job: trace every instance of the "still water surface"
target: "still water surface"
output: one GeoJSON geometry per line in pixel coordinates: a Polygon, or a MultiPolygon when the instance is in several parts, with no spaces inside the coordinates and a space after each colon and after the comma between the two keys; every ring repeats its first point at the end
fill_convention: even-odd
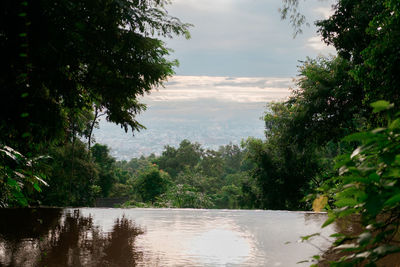
{"type": "MultiPolygon", "coordinates": [[[[79,209],[0,209],[0,266],[253,266],[307,266],[311,263],[295,264],[329,248],[330,242],[322,237],[315,237],[311,244],[297,242],[302,236],[322,231],[320,226],[326,218],[324,214],[280,211],[240,210],[151,209],[116,209],[83,208],[79,209]]],[[[332,226],[323,229],[322,235],[326,237],[335,232],[332,226]]]]}

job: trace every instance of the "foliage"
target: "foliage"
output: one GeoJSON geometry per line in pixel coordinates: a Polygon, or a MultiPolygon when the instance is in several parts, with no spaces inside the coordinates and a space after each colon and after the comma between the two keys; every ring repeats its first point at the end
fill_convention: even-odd
{"type": "Polygon", "coordinates": [[[137,189],[137,190],[141,197],[142,201],[149,202],[153,203],[157,197],[164,193],[167,189],[170,183],[170,178],[168,173],[161,171],[155,166],[150,166],[139,173],[134,185],[137,189]]]}
{"type": "Polygon", "coordinates": [[[270,103],[264,117],[266,141],[249,139],[243,144],[247,149],[247,156],[253,166],[250,172],[260,190],[258,199],[262,207],[268,209],[303,209],[308,208],[307,204],[300,201],[333,172],[333,167],[330,162],[343,148],[339,141],[342,137],[351,132],[363,122],[362,94],[359,93],[359,87],[348,73],[352,68],[351,62],[339,57],[324,58],[319,56],[317,59],[307,59],[299,68],[300,74],[297,80],[297,87],[292,90],[292,95],[285,102],[270,103]]]}
{"type": "Polygon", "coordinates": [[[2,3],[0,37],[1,65],[4,70],[1,74],[1,108],[0,141],[18,141],[23,133],[29,133],[32,141],[39,142],[50,139],[67,124],[67,118],[85,109],[92,110],[94,105],[107,113],[107,120],[119,124],[127,131],[129,126],[134,131],[143,127],[135,120],[135,115],[146,107],[138,101],[137,97],[162,84],[165,79],[172,74],[177,62],[168,60],[169,51],[157,36],[184,35],[189,38],[188,25],[169,15],[164,7],[168,2],[164,0],[142,1],[98,1],[88,0],[76,2],[67,0],[15,1],[8,0],[2,3]]]}
{"type": "MultiPolygon", "coordinates": [[[[108,195],[115,175],[111,172],[112,168],[97,158],[95,163],[75,149],[77,136],[88,137],[88,146],[90,150],[92,132],[100,115],[105,114],[107,120],[120,125],[127,132],[129,128],[134,131],[144,128],[136,119],[136,115],[147,108],[137,99],[156,87],[162,86],[163,82],[173,74],[173,69],[179,62],[169,59],[170,51],[160,37],[182,36],[189,38],[188,28],[191,26],[168,14],[166,7],[168,0],[133,1],[125,0],[98,1],[42,0],[35,1],[21,0],[7,0],[1,2],[0,15],[0,64],[2,71],[0,75],[0,144],[12,147],[30,159],[51,152],[55,157],[49,168],[71,165],[70,177],[66,178],[65,170],[51,170],[52,174],[50,184],[61,185],[60,189],[54,189],[54,197],[63,195],[62,199],[48,202],[58,205],[88,203],[100,185],[102,196],[108,195]],[[70,192],[75,180],[78,190],[87,190],[87,198],[78,200],[81,193],[76,193],[69,202],[66,198],[66,192],[70,192]],[[87,182],[81,189],[83,178],[78,178],[76,174],[87,175],[87,182]],[[100,174],[98,182],[96,171],[100,165],[100,174]],[[65,154],[73,157],[64,159],[65,154]],[[60,177],[64,177],[68,182],[62,181],[60,177]],[[67,183],[72,183],[67,191],[67,183]],[[80,171],[80,167],[89,169],[80,171]],[[74,155],[79,155],[79,161],[74,155]]],[[[23,206],[28,204],[21,195],[30,190],[28,184],[39,190],[36,180],[26,177],[35,177],[34,173],[15,172],[13,163],[2,159],[0,169],[7,174],[2,175],[2,186],[6,187],[2,199],[4,205],[9,204],[13,201],[10,196],[17,196],[23,206]],[[24,182],[16,183],[15,174],[25,175],[24,182]]]]}
{"type": "Polygon", "coordinates": [[[179,185],[171,186],[165,193],[158,197],[157,205],[165,207],[182,208],[212,208],[214,205],[209,196],[203,193],[197,191],[194,187],[184,184],[177,184],[179,185]]]}
{"type": "Polygon", "coordinates": [[[400,23],[399,13],[400,9],[398,1],[388,0],[383,0],[377,1],[370,0],[366,1],[339,1],[335,7],[335,12],[330,18],[316,23],[320,28],[320,32],[326,43],[334,45],[340,55],[347,59],[351,59],[354,64],[354,68],[351,73],[364,91],[365,98],[364,102],[369,103],[383,99],[389,99],[397,105],[400,104],[400,95],[398,89],[400,85],[400,79],[397,74],[399,70],[400,60],[399,56],[400,49],[398,44],[400,39],[400,35],[399,31],[400,23]]]}
{"type": "Polygon", "coordinates": [[[395,243],[399,240],[400,202],[400,187],[399,183],[400,173],[400,112],[394,115],[392,109],[393,105],[385,101],[379,101],[372,104],[375,113],[380,112],[392,113],[387,116],[387,125],[370,131],[359,132],[347,136],[343,139],[348,142],[356,142],[360,144],[354,151],[338,156],[336,166],[340,175],[331,179],[322,187],[324,193],[330,196],[333,200],[334,209],[329,211],[329,219],[325,222],[324,226],[343,218],[348,218],[357,215],[364,230],[360,235],[335,235],[336,239],[334,245],[337,249],[347,252],[346,256],[340,259],[338,266],[345,266],[349,263],[354,264],[367,263],[371,266],[375,266],[374,262],[392,253],[400,252],[400,247],[395,243]]]}
{"type": "Polygon", "coordinates": [[[204,149],[197,143],[193,143],[184,139],[177,148],[166,146],[161,156],[151,155],[147,157],[134,158],[129,161],[116,162],[117,176],[124,173],[124,182],[119,181],[113,185],[110,195],[117,197],[129,195],[130,199],[124,206],[145,207],[152,206],[161,207],[210,208],[260,208],[258,199],[260,195],[256,184],[249,174],[254,165],[245,155],[247,148],[241,148],[237,145],[229,144],[225,146],[221,146],[218,150],[204,149]],[[167,176],[167,183],[162,182],[163,186],[159,187],[150,181],[159,179],[158,174],[167,176]],[[145,193],[156,197],[145,197],[145,193]],[[155,192],[161,188],[162,193],[155,192]],[[175,174],[168,177],[169,172],[175,174]]]}
{"type": "Polygon", "coordinates": [[[32,159],[27,158],[17,151],[7,146],[0,146],[0,153],[0,207],[6,207],[10,205],[27,206],[29,202],[29,196],[35,191],[42,192],[42,186],[48,186],[48,184],[43,180],[44,176],[43,174],[39,175],[36,169],[38,162],[44,157],[30,158],[32,159]]]}
{"type": "Polygon", "coordinates": [[[293,35],[293,37],[296,37],[297,35],[302,33],[302,27],[305,25],[309,26],[308,22],[306,21],[306,17],[301,13],[299,11],[299,1],[297,0],[282,0],[283,6],[279,10],[281,14],[281,19],[287,19],[289,16],[290,23],[294,30],[293,35]]]}
{"type": "Polygon", "coordinates": [[[109,148],[105,145],[95,144],[91,149],[91,153],[93,157],[94,163],[96,163],[99,168],[98,180],[95,183],[101,187],[103,197],[107,197],[109,194],[112,187],[116,180],[115,173],[115,166],[114,168],[115,159],[109,155],[109,148]]]}
{"type": "Polygon", "coordinates": [[[99,176],[98,167],[88,156],[88,152],[84,143],[77,139],[73,144],[67,143],[66,145],[62,146],[53,147],[49,153],[51,157],[49,161],[47,171],[49,187],[45,188],[41,196],[42,204],[52,206],[89,206],[93,204],[95,199],[101,191],[101,188],[95,184],[99,176]]]}
{"type": "Polygon", "coordinates": [[[177,177],[178,173],[182,171],[186,168],[193,168],[197,164],[200,159],[202,152],[200,148],[200,144],[196,143],[192,143],[186,139],[182,141],[177,149],[173,147],[167,145],[162,153],[162,155],[154,161],[161,169],[169,173],[173,177],[177,177]]]}

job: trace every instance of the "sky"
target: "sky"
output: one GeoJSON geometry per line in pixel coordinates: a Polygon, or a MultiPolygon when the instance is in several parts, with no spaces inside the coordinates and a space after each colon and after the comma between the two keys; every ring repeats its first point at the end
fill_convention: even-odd
{"type": "Polygon", "coordinates": [[[307,56],[314,57],[321,53],[326,55],[335,51],[332,47],[327,48],[321,40],[313,23],[314,21],[327,18],[331,12],[332,1],[322,1],[314,0],[300,1],[300,10],[306,17],[311,27],[303,27],[303,34],[293,38],[293,29],[288,20],[281,20],[278,9],[282,6],[281,0],[173,0],[171,5],[167,9],[170,15],[177,17],[182,21],[195,25],[190,30],[192,39],[177,38],[166,40],[167,46],[174,50],[172,57],[178,59],[180,63],[180,67],[176,69],[176,75],[252,77],[295,77],[297,72],[298,60],[305,60],[307,56]]]}
{"type": "Polygon", "coordinates": [[[94,132],[96,142],[107,144],[111,149],[113,155],[119,159],[127,159],[153,153],[160,154],[165,145],[177,146],[183,139],[201,143],[204,147],[216,149],[221,145],[232,143],[239,144],[241,140],[251,136],[262,139],[264,135],[264,124],[261,119],[266,110],[266,104],[272,101],[281,101],[287,98],[295,84],[298,66],[309,57],[314,58],[320,55],[325,56],[335,54],[334,48],[326,46],[318,35],[313,22],[326,18],[331,14],[332,0],[327,1],[313,0],[300,1],[300,10],[306,17],[311,27],[303,26],[303,33],[293,39],[293,29],[288,20],[281,20],[279,10],[282,5],[281,0],[172,0],[167,9],[169,14],[194,25],[190,30],[191,40],[180,37],[169,39],[163,39],[167,47],[173,50],[168,59],[176,59],[181,63],[175,70],[175,75],[168,80],[162,88],[156,88],[151,94],[143,96],[142,100],[149,108],[136,118],[148,129],[134,134],[126,133],[118,126],[101,121],[100,128],[94,132]]]}

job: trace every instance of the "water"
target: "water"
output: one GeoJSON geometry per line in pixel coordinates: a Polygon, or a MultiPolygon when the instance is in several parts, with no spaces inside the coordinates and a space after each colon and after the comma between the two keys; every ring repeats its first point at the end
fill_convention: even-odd
{"type": "MultiPolygon", "coordinates": [[[[320,226],[327,217],[323,214],[306,213],[300,212],[248,210],[205,210],[183,209],[113,209],[84,208],[80,209],[0,209],[0,266],[7,266],[253,266],[307,266],[311,263],[295,264],[329,248],[330,242],[322,237],[313,238],[312,243],[298,243],[299,237],[321,231],[320,226]]],[[[334,232],[332,227],[326,227],[321,235],[328,236],[334,232]]]]}

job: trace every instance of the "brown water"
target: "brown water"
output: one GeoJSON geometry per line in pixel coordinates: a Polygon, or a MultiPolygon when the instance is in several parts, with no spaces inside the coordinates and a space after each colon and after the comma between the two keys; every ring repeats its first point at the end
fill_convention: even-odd
{"type": "MultiPolygon", "coordinates": [[[[80,209],[0,209],[0,266],[7,266],[253,266],[307,266],[311,263],[295,264],[328,248],[331,242],[321,237],[314,238],[311,244],[298,242],[301,236],[321,231],[320,226],[326,218],[324,214],[280,211],[238,210],[153,209],[113,209],[84,208],[80,209]]],[[[328,236],[333,233],[333,228],[324,228],[323,236],[328,236]]]]}

